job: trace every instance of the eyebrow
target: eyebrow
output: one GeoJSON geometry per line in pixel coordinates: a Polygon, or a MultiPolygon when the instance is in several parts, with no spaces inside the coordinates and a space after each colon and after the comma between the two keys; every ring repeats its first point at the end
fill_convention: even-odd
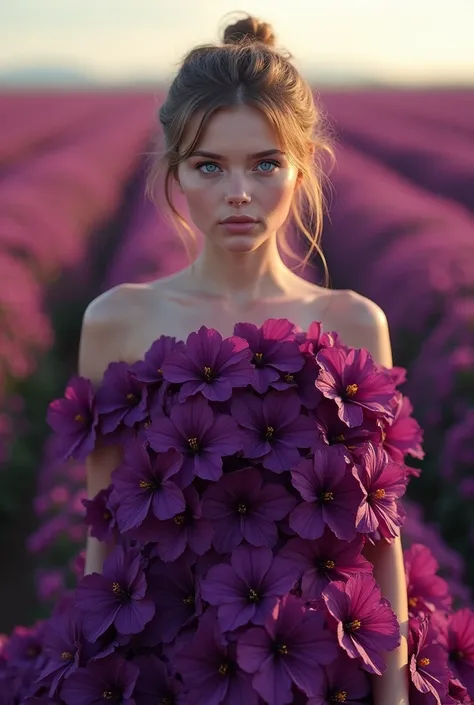
{"type": "MultiPolygon", "coordinates": [[[[218,160],[225,160],[227,157],[215,153],[202,150],[197,150],[188,155],[191,157],[198,156],[205,157],[218,160]]],[[[281,150],[277,148],[266,150],[249,155],[249,157],[255,159],[277,154],[283,155],[286,153],[281,150]]]]}

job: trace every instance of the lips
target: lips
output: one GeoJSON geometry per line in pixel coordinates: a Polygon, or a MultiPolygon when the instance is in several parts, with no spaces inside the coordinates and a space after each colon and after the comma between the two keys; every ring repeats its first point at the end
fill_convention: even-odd
{"type": "Polygon", "coordinates": [[[256,223],[257,219],[250,216],[244,215],[240,215],[242,216],[230,216],[227,218],[221,221],[222,224],[234,223],[238,224],[249,223],[256,223]]]}

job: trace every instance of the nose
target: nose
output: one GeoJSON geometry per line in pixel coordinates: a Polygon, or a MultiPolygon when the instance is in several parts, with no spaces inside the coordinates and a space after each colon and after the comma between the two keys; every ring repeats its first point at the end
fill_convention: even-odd
{"type": "Polygon", "coordinates": [[[250,203],[251,197],[248,190],[245,186],[242,179],[234,179],[233,183],[229,185],[225,198],[226,204],[233,206],[239,206],[250,203]]]}

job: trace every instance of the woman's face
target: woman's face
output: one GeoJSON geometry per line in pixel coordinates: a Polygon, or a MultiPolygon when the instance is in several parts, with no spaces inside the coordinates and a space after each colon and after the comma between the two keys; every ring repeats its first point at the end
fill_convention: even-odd
{"type": "MultiPolygon", "coordinates": [[[[186,199],[190,215],[194,223],[212,244],[229,251],[238,252],[253,251],[278,231],[286,221],[296,187],[299,181],[297,168],[289,161],[289,156],[281,152],[278,136],[267,118],[257,109],[243,105],[232,109],[223,109],[215,113],[209,121],[193,154],[184,162],[179,165],[178,174],[179,187],[186,199]],[[257,221],[246,226],[221,223],[226,219],[234,216],[249,216],[257,221]]],[[[190,127],[190,134],[185,135],[185,145],[192,137],[196,127],[194,123],[190,127]]]]}

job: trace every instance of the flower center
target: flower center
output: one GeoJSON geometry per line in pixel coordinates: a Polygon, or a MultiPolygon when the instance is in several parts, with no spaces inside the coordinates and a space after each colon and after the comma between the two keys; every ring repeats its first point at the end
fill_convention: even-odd
{"type": "Polygon", "coordinates": [[[65,651],[63,651],[61,655],[61,659],[67,661],[71,661],[73,660],[73,656],[72,653],[65,651]]]}
{"type": "Polygon", "coordinates": [[[342,434],[339,435],[335,437],[334,438],[334,443],[344,443],[345,439],[345,436],[342,434]]]}
{"type": "Polygon", "coordinates": [[[465,658],[465,653],[461,650],[458,650],[450,652],[450,658],[455,661],[460,660],[464,660],[465,658]]]}
{"type": "Polygon", "coordinates": [[[157,374],[162,376],[163,374],[162,368],[158,368],[157,370],[157,374]]]}
{"type": "Polygon", "coordinates": [[[281,644],[277,643],[278,644],[275,644],[275,652],[283,656],[288,655],[289,651],[288,646],[285,644],[281,644]]]}
{"type": "Polygon", "coordinates": [[[204,375],[206,382],[211,382],[213,378],[213,373],[211,368],[207,366],[205,366],[204,369],[204,375]]]}
{"type": "Polygon", "coordinates": [[[268,440],[272,439],[274,434],[275,429],[271,426],[268,426],[266,430],[265,437],[268,440]]]}
{"type": "Polygon", "coordinates": [[[333,702],[345,702],[347,698],[347,692],[342,690],[335,692],[334,694],[330,696],[330,701],[333,702]]]}
{"type": "Polygon", "coordinates": [[[294,382],[294,375],[288,373],[284,375],[284,379],[287,383],[291,383],[294,382]]]}
{"type": "Polygon", "coordinates": [[[143,424],[144,428],[146,429],[150,427],[151,425],[151,420],[148,416],[148,418],[146,418],[143,424]]]}
{"type": "Polygon", "coordinates": [[[417,606],[419,599],[418,597],[414,596],[415,597],[411,597],[408,599],[408,603],[410,607],[414,608],[417,606]]]}
{"type": "Polygon", "coordinates": [[[353,632],[359,630],[361,627],[361,621],[357,619],[354,620],[349,622],[344,623],[344,628],[346,632],[353,632]]]}
{"type": "Polygon", "coordinates": [[[259,602],[260,598],[260,595],[253,589],[249,589],[248,596],[248,600],[253,603],[255,603],[259,602]]]}
{"type": "Polygon", "coordinates": [[[333,560],[329,559],[325,561],[322,564],[324,568],[329,569],[334,569],[335,567],[335,563],[333,560]]]}
{"type": "Polygon", "coordinates": [[[182,599],[182,603],[186,605],[193,605],[194,603],[194,596],[192,595],[188,595],[190,596],[185,597],[182,599]]]}
{"type": "Polygon", "coordinates": [[[183,514],[177,514],[173,519],[174,523],[178,525],[179,526],[183,525],[185,521],[185,515],[183,514]]]}
{"type": "Polygon", "coordinates": [[[254,364],[256,364],[258,366],[262,364],[263,360],[263,353],[259,352],[256,352],[254,355],[254,364]]]}
{"type": "Polygon", "coordinates": [[[85,419],[84,419],[83,415],[77,413],[74,420],[79,423],[84,422],[85,419]]]}
{"type": "Polygon", "coordinates": [[[138,399],[135,394],[134,394],[130,392],[126,396],[126,400],[132,405],[138,402],[138,399]]]}
{"type": "Polygon", "coordinates": [[[104,690],[102,695],[104,700],[111,700],[114,696],[113,692],[109,690],[106,690],[105,692],[104,690]]]}
{"type": "Polygon", "coordinates": [[[107,510],[106,509],[103,513],[103,519],[107,521],[111,519],[111,515],[109,511],[107,510]]]}
{"type": "Polygon", "coordinates": [[[417,665],[421,667],[425,667],[429,665],[430,663],[430,659],[426,657],[424,657],[417,660],[417,665]]]}
{"type": "Polygon", "coordinates": [[[358,385],[355,383],[352,384],[347,384],[345,390],[347,397],[354,397],[358,390],[358,385]]]}
{"type": "Polygon", "coordinates": [[[327,502],[332,501],[334,500],[334,496],[333,492],[329,491],[325,492],[322,492],[320,496],[322,502],[327,502]]]}
{"type": "Polygon", "coordinates": [[[229,665],[226,661],[219,665],[218,672],[221,675],[226,676],[229,670],[229,665]]]}
{"type": "Polygon", "coordinates": [[[247,513],[248,509],[247,505],[243,503],[239,503],[237,506],[237,511],[238,513],[243,515],[247,513]]]}
{"type": "Polygon", "coordinates": [[[150,482],[145,480],[141,480],[139,484],[139,487],[142,489],[151,490],[155,490],[156,489],[156,485],[152,482],[150,482]]]}
{"type": "Polygon", "coordinates": [[[197,437],[193,437],[195,438],[191,438],[187,439],[189,447],[193,453],[197,453],[199,450],[199,446],[197,437]]]}
{"type": "Polygon", "coordinates": [[[114,594],[121,597],[125,595],[125,592],[121,586],[120,583],[116,581],[112,583],[112,589],[114,594]]]}
{"type": "Polygon", "coordinates": [[[385,489],[381,488],[380,488],[373,492],[372,494],[373,498],[377,500],[385,498],[386,494],[386,493],[385,489]]]}

